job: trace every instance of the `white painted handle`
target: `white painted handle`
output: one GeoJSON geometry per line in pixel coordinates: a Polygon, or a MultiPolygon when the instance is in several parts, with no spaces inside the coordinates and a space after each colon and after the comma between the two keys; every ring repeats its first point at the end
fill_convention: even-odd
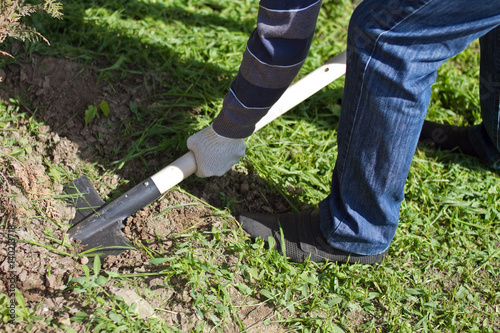
{"type": "MultiPolygon", "coordinates": [[[[344,74],[346,70],[346,56],[344,51],[302,78],[290,86],[262,119],[256,125],[255,132],[297,105],[344,74]]],[[[162,194],[196,172],[196,162],[193,152],[188,152],[155,174],[151,177],[158,189],[162,194]]]]}
{"type": "Polygon", "coordinates": [[[165,193],[165,192],[185,179],[196,172],[197,167],[195,157],[193,153],[190,151],[185,154],[158,172],[151,177],[161,194],[165,193]]]}

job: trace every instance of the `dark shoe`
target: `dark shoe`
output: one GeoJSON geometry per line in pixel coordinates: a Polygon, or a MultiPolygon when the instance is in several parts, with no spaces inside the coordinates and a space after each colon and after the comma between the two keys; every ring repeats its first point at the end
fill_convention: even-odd
{"type": "Polygon", "coordinates": [[[452,151],[453,150],[462,152],[463,154],[473,156],[479,159],[479,156],[471,143],[469,139],[469,127],[463,127],[437,123],[428,121],[424,121],[419,140],[422,143],[430,146],[436,149],[452,151]]]}
{"type": "Polygon", "coordinates": [[[292,262],[304,262],[308,257],[310,261],[319,262],[332,261],[342,263],[350,263],[373,264],[380,263],[388,251],[379,254],[371,255],[360,255],[339,250],[330,246],[324,238],[319,226],[319,216],[317,211],[306,211],[306,212],[275,215],[244,213],[240,214],[238,220],[242,224],[242,228],[254,238],[261,238],[266,242],[270,236],[274,238],[276,244],[275,248],[281,254],[287,256],[292,262]],[[282,237],[281,233],[283,234],[284,244],[282,244],[282,237]],[[285,253],[281,250],[284,249],[285,253]]]}

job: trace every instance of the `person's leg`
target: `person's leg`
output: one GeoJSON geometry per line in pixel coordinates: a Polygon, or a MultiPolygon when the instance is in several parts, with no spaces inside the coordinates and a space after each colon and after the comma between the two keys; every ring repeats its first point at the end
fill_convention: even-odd
{"type": "Polygon", "coordinates": [[[496,169],[500,169],[500,74],[500,27],[497,27],[481,38],[480,39],[481,50],[480,71],[480,100],[482,120],[482,124],[472,127],[469,133],[469,138],[481,159],[491,167],[496,169]]]}
{"type": "Polygon", "coordinates": [[[469,127],[463,127],[426,121],[423,126],[419,141],[425,144],[429,144],[435,148],[443,150],[450,150],[459,151],[467,155],[473,156],[478,158],[491,167],[496,169],[500,169],[499,111],[500,105],[499,99],[500,89],[500,28],[497,27],[480,38],[481,53],[480,68],[480,97],[481,112],[483,120],[481,124],[469,127]]]}
{"type": "MultiPolygon", "coordinates": [[[[443,62],[465,49],[470,42],[486,34],[500,24],[500,1],[482,2],[476,6],[471,6],[470,1],[420,0],[365,0],[356,9],[351,19],[348,36],[346,79],[338,133],[338,156],[332,177],[331,194],[319,204],[319,217],[315,218],[313,214],[285,215],[269,218],[244,215],[241,219],[244,228],[253,236],[258,236],[265,239],[269,236],[280,242],[280,231],[276,228],[281,228],[287,246],[291,247],[297,258],[300,250],[319,260],[314,254],[319,248],[322,258],[330,259],[343,254],[365,255],[363,262],[377,262],[392,241],[398,224],[400,206],[404,196],[403,190],[430,99],[430,89],[435,80],[437,69],[443,62]],[[328,244],[322,244],[323,238],[328,244]]],[[[338,261],[349,261],[349,257],[345,256],[338,261]]]]}
{"type": "Polygon", "coordinates": [[[404,197],[403,190],[430,99],[430,86],[434,83],[437,69],[443,62],[465,49],[471,41],[480,37],[500,24],[500,1],[490,1],[471,6],[470,1],[460,0],[451,2],[443,0],[417,1],[364,0],[355,11],[350,24],[348,39],[348,54],[346,80],[338,134],[339,154],[333,174],[331,194],[320,205],[321,228],[330,245],[341,250],[366,255],[380,253],[387,249],[392,240],[398,224],[400,205],[404,197]]]}

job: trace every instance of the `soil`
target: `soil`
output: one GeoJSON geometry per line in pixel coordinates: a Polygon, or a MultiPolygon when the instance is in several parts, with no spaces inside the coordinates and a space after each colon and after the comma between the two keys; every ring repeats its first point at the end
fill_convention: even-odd
{"type": "MultiPolygon", "coordinates": [[[[19,238],[15,245],[15,284],[24,297],[29,308],[36,309],[36,315],[47,318],[60,325],[67,325],[77,332],[87,331],[86,325],[68,320],[82,308],[78,296],[67,290],[68,278],[83,275],[81,267],[87,258],[74,259],[71,255],[78,252],[78,245],[66,237],[68,223],[75,211],[56,196],[62,193],[64,184],[57,182],[55,166],[77,175],[85,165],[96,164],[102,169],[102,184],[97,190],[103,198],[112,196],[116,186],[127,183],[118,189],[122,191],[151,175],[172,157],[155,156],[146,168],[141,160],[133,160],[115,174],[106,173],[106,166],[117,159],[116,150],[131,144],[120,136],[123,125],[132,121],[130,103],[134,102],[143,107],[152,106],[151,89],[165,89],[155,85],[154,74],[137,77],[130,76],[113,85],[105,80],[99,80],[98,66],[52,57],[42,58],[36,55],[2,69],[0,73],[3,77],[0,98],[6,102],[13,97],[20,97],[23,102],[20,110],[46,124],[36,130],[36,136],[28,127],[30,122],[21,118],[8,123],[10,127],[0,130],[0,142],[13,142],[25,138],[22,147],[14,146],[20,153],[19,158],[11,157],[12,151],[0,150],[0,219],[15,227],[11,231],[3,222],[0,234],[0,270],[2,274],[0,292],[8,293],[12,268],[8,260],[8,238],[19,238]],[[96,118],[86,127],[84,122],[85,112],[89,105],[98,105],[105,99],[113,111],[109,117],[96,118]],[[147,89],[138,88],[143,81],[148,81],[147,89]],[[49,244],[44,247],[37,244],[49,244]]],[[[220,219],[208,205],[199,204],[200,200],[225,211],[224,200],[231,199],[231,211],[278,212],[288,211],[290,207],[281,195],[266,193],[267,185],[264,180],[245,171],[234,169],[224,176],[206,181],[192,180],[183,185],[184,191],[171,190],[161,199],[127,219],[123,231],[132,243],[140,242],[158,253],[168,253],[172,244],[168,236],[191,228],[208,229],[221,223],[220,219]],[[175,205],[159,218],[154,216],[175,205]],[[193,226],[194,221],[204,221],[193,226]]],[[[164,282],[162,277],[136,283],[142,288],[148,288],[158,293],[145,300],[160,311],[154,312],[168,323],[189,331],[201,320],[196,313],[186,286],[181,281],[174,290],[154,287],[164,282]],[[170,299],[168,308],[161,302],[170,299]]],[[[103,268],[108,271],[129,272],[143,272],[152,270],[147,266],[149,257],[145,251],[138,250],[103,259],[103,268]]],[[[246,325],[262,331],[261,321],[274,313],[274,309],[264,306],[254,308],[244,307],[240,316],[246,325]]],[[[38,320],[33,328],[21,323],[5,326],[5,332],[46,331],[64,331],[53,327],[43,320],[38,320]]],[[[220,263],[229,266],[238,259],[229,254],[220,263]]],[[[235,290],[230,290],[236,304],[244,301],[235,290]]],[[[265,326],[265,332],[283,331],[279,326],[265,326]]],[[[229,324],[227,331],[237,331],[235,324],[233,329],[229,324]]]]}

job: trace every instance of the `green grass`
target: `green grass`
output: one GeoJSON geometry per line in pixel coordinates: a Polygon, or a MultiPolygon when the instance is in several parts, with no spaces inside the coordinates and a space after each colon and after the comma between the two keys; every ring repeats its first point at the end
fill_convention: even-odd
{"type": "MultiPolygon", "coordinates": [[[[207,231],[192,229],[172,236],[174,250],[170,254],[149,252],[166,289],[190,294],[190,306],[201,320],[195,330],[209,329],[222,330],[230,323],[242,331],[246,330],[238,314],[246,306],[272,306],[273,314],[261,320],[266,324],[278,323],[290,331],[326,332],[494,332],[500,329],[499,307],[500,301],[500,186],[498,174],[473,159],[454,154],[419,149],[414,158],[406,186],[399,227],[388,256],[382,265],[376,268],[358,265],[317,264],[313,263],[293,264],[258,243],[250,243],[223,207],[212,208],[224,223],[207,231]],[[234,300],[232,290],[238,290],[239,300],[234,300]],[[237,260],[228,262],[223,259],[228,256],[237,260]]],[[[35,15],[34,24],[52,45],[25,43],[16,57],[28,56],[33,53],[61,56],[101,66],[99,80],[118,87],[121,81],[132,75],[154,75],[154,106],[137,110],[135,125],[123,126],[123,135],[130,137],[131,143],[126,151],[118,151],[108,174],[132,161],[145,160],[164,152],[171,158],[185,152],[184,142],[189,135],[209,124],[221,107],[222,99],[235,75],[249,34],[254,27],[257,0],[192,1],[188,0],[112,1],[86,1],[64,2],[64,20],[56,21],[35,15]]],[[[328,194],[331,174],[337,154],[336,131],[343,83],[342,78],[248,139],[248,152],[238,167],[258,173],[269,185],[270,191],[283,194],[296,210],[304,203],[315,205],[328,194]],[[290,192],[290,186],[302,190],[290,192]]],[[[72,320],[85,322],[89,330],[111,331],[122,328],[153,331],[177,331],[180,327],[169,327],[156,319],[141,321],[123,301],[106,292],[105,285],[111,281],[125,285],[139,284],[150,275],[104,272],[98,268],[75,281],[74,292],[80,293],[87,312],[78,313],[72,320]]],[[[474,44],[440,69],[427,119],[462,125],[480,123],[478,99],[478,44],[474,44]]],[[[345,48],[347,22],[353,7],[349,0],[325,0],[310,55],[300,75],[305,74],[345,48]]],[[[60,183],[74,178],[79,173],[60,166],[51,166],[60,183]]],[[[5,141],[1,145],[15,146],[20,157],[30,149],[22,142],[5,141]]],[[[92,165],[80,166],[99,183],[99,167],[92,165]]],[[[2,123],[17,115],[4,111],[2,123]]],[[[147,89],[148,81],[138,83],[138,89],[147,89]]],[[[37,121],[30,119],[35,136],[37,121]]],[[[4,65],[17,60],[3,59],[4,65]]],[[[201,180],[188,180],[188,185],[201,180]]]]}

